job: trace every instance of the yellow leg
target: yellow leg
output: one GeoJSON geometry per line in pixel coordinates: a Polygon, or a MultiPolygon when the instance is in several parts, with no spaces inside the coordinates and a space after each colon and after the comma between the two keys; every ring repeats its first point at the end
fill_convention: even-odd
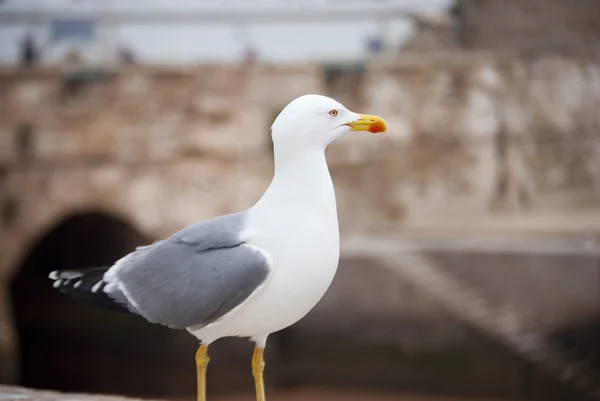
{"type": "Polygon", "coordinates": [[[208,352],[208,347],[205,345],[201,345],[196,353],[195,360],[196,360],[197,378],[197,401],[206,401],[206,374],[207,366],[209,361],[208,352]]]}
{"type": "Polygon", "coordinates": [[[256,397],[257,401],[265,401],[265,393],[263,379],[263,374],[265,363],[263,358],[263,354],[264,348],[256,346],[253,353],[252,362],[252,372],[254,377],[256,393],[256,397]]]}

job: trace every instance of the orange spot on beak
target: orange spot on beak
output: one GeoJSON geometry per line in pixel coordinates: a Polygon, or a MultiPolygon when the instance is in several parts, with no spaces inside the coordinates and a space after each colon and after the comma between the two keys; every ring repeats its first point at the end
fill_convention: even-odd
{"type": "Polygon", "coordinates": [[[388,131],[387,130],[387,124],[383,121],[377,121],[371,125],[368,131],[374,134],[384,132],[388,131]]]}
{"type": "Polygon", "coordinates": [[[388,131],[387,130],[387,123],[382,118],[377,116],[360,114],[360,119],[348,124],[353,131],[367,131],[374,134],[388,131]]]}

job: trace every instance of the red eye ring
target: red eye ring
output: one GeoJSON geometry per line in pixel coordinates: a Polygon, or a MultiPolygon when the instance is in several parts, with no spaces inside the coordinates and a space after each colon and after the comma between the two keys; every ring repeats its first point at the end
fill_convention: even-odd
{"type": "Polygon", "coordinates": [[[332,117],[336,117],[338,115],[338,111],[334,109],[330,111],[329,112],[328,114],[332,117]]]}

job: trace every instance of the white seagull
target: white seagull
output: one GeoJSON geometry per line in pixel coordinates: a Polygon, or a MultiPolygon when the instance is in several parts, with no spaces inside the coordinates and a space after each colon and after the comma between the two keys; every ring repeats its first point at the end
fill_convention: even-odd
{"type": "Polygon", "coordinates": [[[304,95],[290,102],[276,118],[271,128],[274,150],[275,172],[271,184],[257,203],[245,211],[216,217],[189,226],[161,241],[137,249],[119,260],[112,267],[70,271],[55,271],[50,274],[54,287],[76,299],[124,310],[141,316],[150,322],[164,325],[174,329],[185,329],[201,342],[196,354],[198,401],[206,401],[206,370],[208,363],[208,345],[221,338],[233,336],[250,338],[255,344],[252,365],[257,401],[264,401],[263,371],[264,367],[263,353],[268,335],[290,326],[305,316],[321,299],[333,280],[339,261],[339,233],[335,195],[325,156],[325,150],[329,143],[349,131],[385,132],[388,124],[380,117],[354,113],[333,99],[318,95],[304,95]]]}

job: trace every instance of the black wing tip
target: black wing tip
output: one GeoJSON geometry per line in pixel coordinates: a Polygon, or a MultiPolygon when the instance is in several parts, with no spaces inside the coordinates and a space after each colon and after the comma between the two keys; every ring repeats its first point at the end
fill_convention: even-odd
{"type": "Polygon", "coordinates": [[[109,295],[104,292],[104,288],[108,283],[102,280],[104,274],[109,268],[93,268],[82,270],[60,270],[52,271],[49,275],[49,279],[54,281],[52,286],[59,291],[79,301],[91,303],[114,309],[127,309],[124,306],[112,299],[109,295]]]}

